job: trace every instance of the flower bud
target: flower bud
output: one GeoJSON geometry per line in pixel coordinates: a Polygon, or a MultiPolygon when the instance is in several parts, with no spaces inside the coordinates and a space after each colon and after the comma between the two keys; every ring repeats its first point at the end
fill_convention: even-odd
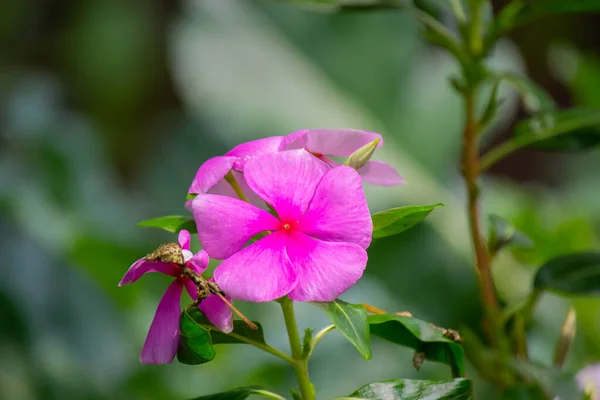
{"type": "Polygon", "coordinates": [[[380,140],[379,137],[356,150],[347,158],[343,165],[345,166],[349,166],[357,170],[361,168],[369,162],[380,140]]]}

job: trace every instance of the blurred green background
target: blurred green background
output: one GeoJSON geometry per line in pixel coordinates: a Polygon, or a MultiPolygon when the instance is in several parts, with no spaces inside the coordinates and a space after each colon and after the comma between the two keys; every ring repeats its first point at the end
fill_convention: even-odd
{"type": "MultiPolygon", "coordinates": [[[[283,395],[295,382],[291,367],[253,348],[242,346],[221,347],[216,361],[199,367],[139,365],[138,356],[153,314],[168,279],[155,273],[121,289],[116,285],[130,264],[173,236],[135,226],[141,219],[182,212],[186,190],[201,163],[241,142],[271,135],[282,135],[301,128],[348,127],[381,132],[387,143],[375,156],[394,164],[408,183],[396,188],[365,187],[373,212],[398,205],[444,203],[426,222],[403,234],[375,241],[369,250],[370,260],[365,277],[342,297],[349,302],[365,302],[389,311],[406,311],[443,327],[479,330],[480,308],[464,214],[464,191],[458,170],[462,105],[447,80],[458,68],[448,54],[425,43],[417,23],[401,12],[323,14],[268,0],[122,1],[77,1],[7,0],[0,14],[0,266],[0,399],[185,399],[246,384],[260,384],[283,395]]],[[[527,295],[534,268],[555,255],[600,247],[600,160],[597,152],[571,156],[524,151],[498,164],[484,178],[484,209],[508,219],[533,238],[535,249],[503,254],[492,267],[504,302],[517,301],[527,295]]],[[[600,108],[599,16],[550,17],[524,27],[500,42],[489,61],[496,69],[528,74],[566,107],[572,105],[600,108]]],[[[442,364],[426,363],[419,373],[411,367],[412,352],[373,338],[374,358],[366,362],[338,333],[331,333],[318,348],[309,365],[320,399],[348,393],[368,382],[403,377],[446,379],[450,371],[442,364]]],[[[547,365],[569,302],[556,296],[544,294],[530,330],[532,360],[547,365]]],[[[578,334],[566,365],[570,372],[600,358],[600,300],[573,299],[578,311],[578,334]]],[[[274,305],[239,305],[249,317],[262,322],[271,346],[288,349],[279,309],[274,305]]],[[[485,136],[489,144],[507,137],[517,119],[526,115],[516,94],[504,87],[501,113],[485,136]]],[[[300,327],[320,328],[329,322],[315,307],[298,306],[300,327]]],[[[493,391],[470,369],[478,393],[489,399],[493,391]]]]}

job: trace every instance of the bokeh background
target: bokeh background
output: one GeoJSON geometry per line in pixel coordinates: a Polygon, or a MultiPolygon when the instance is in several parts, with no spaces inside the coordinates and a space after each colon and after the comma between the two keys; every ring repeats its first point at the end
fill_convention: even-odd
{"type": "MultiPolygon", "coordinates": [[[[184,213],[185,193],[200,163],[243,141],[315,127],[351,127],[383,133],[386,145],[375,156],[395,165],[408,183],[396,188],[365,187],[373,211],[408,204],[446,203],[423,223],[401,235],[375,241],[369,250],[370,262],[363,280],[342,297],[349,302],[366,302],[389,311],[406,311],[442,326],[458,329],[466,325],[477,331],[481,311],[471,265],[471,251],[466,228],[463,187],[458,171],[462,105],[447,80],[458,68],[449,55],[425,42],[418,24],[402,12],[325,14],[269,0],[85,1],[8,0],[0,13],[0,399],[184,399],[248,384],[261,384],[284,395],[295,382],[291,369],[278,360],[247,346],[221,347],[216,361],[195,368],[175,363],[166,366],[140,365],[138,356],[157,303],[169,280],[155,273],[130,286],[118,288],[117,283],[131,263],[173,236],[168,233],[136,227],[137,222],[155,216],[184,213]]],[[[484,210],[504,216],[531,237],[536,248],[502,255],[493,268],[504,301],[516,301],[527,294],[534,268],[554,255],[597,248],[600,223],[600,160],[597,153],[562,155],[524,151],[498,164],[484,177],[484,210]]],[[[575,105],[600,109],[600,62],[597,38],[600,33],[599,16],[549,17],[521,28],[499,43],[488,63],[497,69],[527,74],[549,91],[563,108],[575,105]]],[[[322,342],[311,361],[311,375],[321,398],[344,395],[369,382],[400,377],[448,379],[448,367],[428,362],[418,373],[411,366],[412,352],[373,338],[374,358],[367,362],[335,331],[322,342]]],[[[554,295],[544,295],[530,329],[530,351],[532,360],[547,365],[569,302],[554,295]]],[[[584,298],[572,300],[578,311],[578,334],[566,368],[572,372],[600,357],[600,301],[584,298]]],[[[246,314],[264,324],[268,343],[280,349],[288,348],[278,307],[271,305],[240,305],[246,314]]],[[[526,116],[516,93],[502,87],[504,100],[499,117],[485,135],[489,144],[507,137],[517,119],[526,116]]],[[[300,327],[320,328],[329,322],[315,307],[298,306],[300,327]]],[[[470,369],[480,395],[491,396],[491,389],[470,369]]]]}

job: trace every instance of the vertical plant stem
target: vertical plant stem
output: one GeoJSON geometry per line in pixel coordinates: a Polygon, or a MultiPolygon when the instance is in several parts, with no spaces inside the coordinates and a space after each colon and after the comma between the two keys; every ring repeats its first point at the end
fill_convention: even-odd
{"type": "Polygon", "coordinates": [[[280,302],[290,343],[291,350],[294,361],[293,365],[295,372],[301,395],[303,400],[315,400],[315,390],[309,378],[308,369],[308,359],[304,356],[295,316],[293,305],[293,301],[286,297],[280,302]]]}
{"type": "Polygon", "coordinates": [[[479,168],[479,160],[478,141],[479,127],[476,118],[475,107],[476,101],[474,91],[465,94],[466,112],[466,121],[464,133],[463,162],[463,173],[466,183],[467,188],[468,206],[469,226],[476,256],[476,263],[481,282],[482,297],[486,305],[494,311],[498,309],[498,305],[492,279],[490,265],[490,257],[483,236],[481,232],[479,206],[478,202],[479,196],[479,189],[477,183],[477,179],[479,168]]]}
{"type": "Polygon", "coordinates": [[[487,323],[487,328],[490,344],[494,347],[498,345],[494,332],[496,330],[493,315],[497,314],[498,304],[491,274],[490,263],[490,257],[481,231],[479,206],[478,202],[479,192],[477,181],[479,166],[478,136],[479,132],[479,126],[476,115],[476,103],[475,88],[470,88],[465,94],[465,120],[462,167],[463,174],[467,188],[468,208],[467,206],[470,231],[476,257],[476,267],[480,284],[481,294],[486,311],[487,323]]]}

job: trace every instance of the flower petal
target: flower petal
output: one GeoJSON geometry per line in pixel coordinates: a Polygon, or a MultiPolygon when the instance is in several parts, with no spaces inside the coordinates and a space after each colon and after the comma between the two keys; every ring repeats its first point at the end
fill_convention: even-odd
{"type": "Polygon", "coordinates": [[[199,239],[209,256],[216,259],[225,259],[241,249],[251,237],[260,232],[277,229],[279,222],[275,217],[265,211],[238,199],[215,195],[205,194],[199,194],[192,202],[192,212],[197,225],[199,239]]]}
{"type": "Polygon", "coordinates": [[[301,149],[305,148],[305,137],[308,131],[310,130],[306,129],[302,129],[289,134],[282,139],[280,146],[280,151],[286,150],[301,149]]]}
{"type": "Polygon", "coordinates": [[[323,302],[332,301],[358,281],[362,275],[366,265],[368,257],[366,252],[362,247],[351,243],[329,242],[315,240],[300,232],[296,231],[291,234],[287,244],[287,253],[298,274],[298,282],[294,289],[288,294],[293,301],[312,301],[323,302]]]}
{"type": "Polygon", "coordinates": [[[393,186],[400,185],[405,183],[404,179],[400,175],[392,166],[382,161],[374,160],[375,161],[370,161],[364,166],[358,170],[359,173],[365,182],[381,186],[393,186]]]}
{"type": "Polygon", "coordinates": [[[318,153],[326,155],[339,156],[347,157],[359,148],[376,139],[380,139],[377,148],[383,144],[383,139],[380,134],[366,131],[350,129],[312,129],[305,135],[305,149],[313,153],[318,153]]]}
{"type": "Polygon", "coordinates": [[[275,209],[282,220],[297,220],[306,209],[314,193],[315,188],[322,177],[330,168],[304,150],[290,150],[263,156],[247,162],[244,174],[250,188],[275,209]]]}
{"type": "MultiPolygon", "coordinates": [[[[207,298],[201,301],[198,306],[203,315],[216,327],[221,331],[225,333],[230,333],[233,329],[233,315],[232,311],[223,300],[216,295],[210,294],[207,298]]],[[[191,298],[195,301],[197,298],[197,286],[190,280],[186,278],[185,283],[186,289],[191,298]]],[[[232,300],[229,296],[225,296],[228,301],[232,302],[232,300]]],[[[215,281],[212,277],[209,281],[215,281]]]]}
{"type": "Polygon", "coordinates": [[[325,241],[345,242],[354,243],[366,249],[371,241],[373,228],[372,221],[362,186],[360,177],[356,171],[349,167],[343,166],[331,170],[325,175],[315,190],[315,194],[307,210],[301,217],[297,226],[299,230],[309,235],[325,241]]]}
{"type": "Polygon", "coordinates": [[[208,160],[201,165],[187,193],[206,193],[220,181],[224,178],[226,174],[230,171],[236,161],[236,157],[217,156],[208,160]]]}
{"type": "Polygon", "coordinates": [[[172,362],[177,352],[179,343],[179,333],[180,299],[183,286],[177,279],[167,289],[160,301],[158,306],[143,347],[140,359],[142,364],[167,364],[172,362]]]}
{"type": "Polygon", "coordinates": [[[279,150],[283,137],[281,136],[274,136],[272,137],[268,137],[240,144],[225,154],[225,156],[229,156],[237,158],[234,167],[237,170],[243,171],[245,164],[249,159],[263,155],[276,152],[279,150]]]}
{"type": "Polygon", "coordinates": [[[117,286],[122,286],[137,281],[140,277],[146,273],[158,272],[175,277],[180,273],[179,269],[176,265],[159,261],[149,261],[143,258],[136,261],[128,270],[117,286]]]}
{"type": "Polygon", "coordinates": [[[186,230],[181,230],[178,235],[178,241],[181,246],[183,250],[189,250],[190,248],[190,237],[191,239],[190,233],[186,230]]]}
{"type": "Polygon", "coordinates": [[[221,263],[216,269],[214,273],[215,280],[223,291],[232,298],[254,302],[264,302],[271,301],[285,295],[295,286],[297,278],[296,273],[285,252],[285,247],[288,235],[280,232],[274,232],[235,254],[221,263]]]}
{"type": "Polygon", "coordinates": [[[208,265],[209,261],[209,256],[205,250],[201,250],[193,256],[186,264],[189,267],[197,273],[202,274],[206,269],[208,265]]]}

